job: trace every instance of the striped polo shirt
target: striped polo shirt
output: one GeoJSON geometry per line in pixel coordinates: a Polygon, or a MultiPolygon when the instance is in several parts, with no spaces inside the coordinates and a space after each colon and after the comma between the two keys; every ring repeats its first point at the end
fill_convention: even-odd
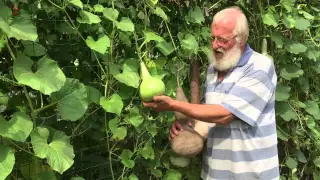
{"type": "Polygon", "coordinates": [[[235,68],[227,74],[221,82],[217,81],[218,73],[212,66],[208,66],[205,87],[204,103],[209,104],[217,104],[221,105],[235,115],[238,119],[225,126],[214,124],[209,124],[207,144],[204,150],[203,165],[201,176],[203,180],[211,180],[215,179],[222,180],[268,180],[279,179],[279,166],[275,114],[275,93],[277,78],[273,61],[257,52],[253,51],[247,43],[244,53],[235,68]]]}

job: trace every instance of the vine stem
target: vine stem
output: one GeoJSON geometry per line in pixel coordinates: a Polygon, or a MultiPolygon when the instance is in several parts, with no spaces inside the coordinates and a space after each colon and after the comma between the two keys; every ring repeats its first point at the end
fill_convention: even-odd
{"type": "Polygon", "coordinates": [[[168,25],[166,21],[164,21],[167,29],[172,42],[175,49],[176,51],[177,49],[177,48],[175,44],[170,30],[168,25]]]}
{"type": "Polygon", "coordinates": [[[31,117],[33,121],[33,126],[36,127],[36,120],[34,108],[33,104],[28,93],[25,85],[23,85],[23,90],[29,104],[31,111],[31,117]]]}
{"type": "Polygon", "coordinates": [[[35,156],[35,154],[31,153],[33,152],[28,151],[25,149],[21,147],[11,140],[9,139],[7,139],[8,141],[19,149],[33,156],[35,156]]]}
{"type": "Polygon", "coordinates": [[[7,43],[5,43],[8,49],[10,54],[14,61],[16,58],[9,44],[9,42],[7,36],[5,36],[6,42],[7,43]]]}

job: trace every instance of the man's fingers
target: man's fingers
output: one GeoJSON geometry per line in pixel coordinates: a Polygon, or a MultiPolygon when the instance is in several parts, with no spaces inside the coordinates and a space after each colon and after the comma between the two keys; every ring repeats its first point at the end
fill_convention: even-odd
{"type": "Polygon", "coordinates": [[[179,129],[180,131],[184,131],[183,127],[180,123],[179,121],[175,121],[175,127],[179,129]]]}

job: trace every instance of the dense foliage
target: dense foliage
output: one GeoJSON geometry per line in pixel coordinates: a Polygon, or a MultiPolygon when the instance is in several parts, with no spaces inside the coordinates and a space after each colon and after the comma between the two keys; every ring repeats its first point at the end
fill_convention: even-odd
{"type": "Polygon", "coordinates": [[[203,82],[207,65],[210,46],[210,24],[214,13],[225,7],[236,5],[240,6],[249,19],[250,31],[249,43],[253,49],[259,52],[267,50],[268,55],[272,56],[276,65],[279,78],[276,95],[276,107],[278,130],[280,167],[282,179],[320,179],[320,136],[319,129],[320,111],[319,107],[320,67],[320,1],[294,0],[271,1],[267,0],[239,0],[235,2],[226,0],[213,1],[145,0],[6,0],[0,2],[0,74],[0,179],[131,179],[199,179],[201,156],[194,158],[187,168],[178,168],[172,165],[169,160],[168,129],[174,119],[173,112],[157,113],[143,107],[138,93],[140,80],[139,61],[145,62],[152,75],[162,78],[166,86],[165,94],[174,98],[177,75],[186,93],[190,98],[190,65],[195,58],[201,62],[201,84],[203,82]]]}

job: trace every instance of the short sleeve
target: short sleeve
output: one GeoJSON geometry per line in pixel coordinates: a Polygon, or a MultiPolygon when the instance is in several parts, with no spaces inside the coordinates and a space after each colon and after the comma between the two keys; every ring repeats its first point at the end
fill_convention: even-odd
{"type": "Polygon", "coordinates": [[[222,103],[223,106],[227,109],[233,114],[251,126],[255,126],[257,123],[257,121],[268,103],[273,96],[275,88],[275,85],[269,75],[265,72],[261,70],[253,70],[248,72],[235,83],[235,84],[226,95],[222,103]]]}

